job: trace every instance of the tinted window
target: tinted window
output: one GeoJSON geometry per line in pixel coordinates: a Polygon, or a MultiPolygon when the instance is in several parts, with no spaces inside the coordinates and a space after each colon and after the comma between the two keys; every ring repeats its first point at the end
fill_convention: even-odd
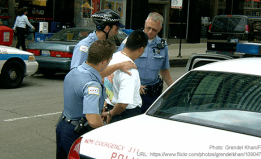
{"type": "Polygon", "coordinates": [[[228,33],[244,33],[245,29],[245,20],[242,18],[229,18],[228,25],[228,33]]]}
{"type": "MultiPolygon", "coordinates": [[[[147,114],[168,119],[181,120],[187,122],[194,123],[231,130],[233,127],[233,131],[241,132],[252,129],[254,131],[258,130],[259,137],[261,134],[261,126],[258,126],[261,121],[261,78],[257,76],[244,75],[229,73],[207,72],[198,72],[194,71],[189,73],[182,79],[168,90],[154,105],[147,114]]],[[[248,133],[256,135],[256,132],[249,132],[248,133]]]]}
{"type": "Polygon", "coordinates": [[[212,32],[227,32],[228,18],[215,18],[212,24],[211,31],[212,32]]]}
{"type": "Polygon", "coordinates": [[[62,30],[57,33],[50,38],[49,39],[48,41],[79,41],[88,36],[89,34],[89,33],[93,32],[93,30],[81,29],[64,29],[66,30],[62,30]]]}
{"type": "MultiPolygon", "coordinates": [[[[62,30],[55,34],[50,38],[49,37],[48,41],[75,41],[77,42],[83,39],[89,35],[89,34],[95,30],[96,29],[88,29],[80,28],[82,29],[77,28],[79,29],[66,29],[62,30]]],[[[111,39],[114,44],[118,46],[122,43],[122,42],[127,36],[128,35],[119,30],[118,33],[118,35],[111,39]]]]}
{"type": "Polygon", "coordinates": [[[226,18],[222,17],[224,18],[215,18],[212,25],[211,30],[213,32],[223,32],[228,33],[226,32],[231,33],[244,33],[245,29],[246,22],[245,21],[243,18],[226,18]]]}

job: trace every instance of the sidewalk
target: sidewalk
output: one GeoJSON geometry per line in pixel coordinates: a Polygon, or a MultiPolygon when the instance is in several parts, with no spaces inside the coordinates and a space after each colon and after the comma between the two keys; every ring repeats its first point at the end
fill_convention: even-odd
{"type": "Polygon", "coordinates": [[[169,58],[171,67],[185,67],[190,55],[193,53],[205,53],[207,49],[207,43],[181,43],[181,57],[177,57],[179,56],[179,50],[180,44],[178,43],[174,43],[176,44],[171,44],[167,47],[169,47],[169,58]]]}
{"type": "MultiPolygon", "coordinates": [[[[180,43],[173,43],[168,45],[169,49],[169,58],[171,67],[185,67],[188,59],[189,59],[189,56],[193,53],[205,53],[207,49],[207,43],[204,41],[200,43],[181,43],[181,57],[178,57],[179,53],[179,51],[180,43]]],[[[12,45],[10,46],[15,47],[17,42],[17,41],[18,40],[14,39],[12,45]]],[[[30,43],[35,41],[33,40],[26,40],[26,46],[30,43]]]]}

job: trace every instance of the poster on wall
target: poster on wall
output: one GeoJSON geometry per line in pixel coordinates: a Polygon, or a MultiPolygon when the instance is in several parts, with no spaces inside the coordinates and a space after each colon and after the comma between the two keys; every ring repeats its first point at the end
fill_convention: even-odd
{"type": "Polygon", "coordinates": [[[93,9],[90,4],[91,4],[92,1],[90,0],[83,0],[83,4],[81,5],[82,9],[83,18],[90,18],[91,14],[91,10],[93,9]]]}
{"type": "Polygon", "coordinates": [[[92,0],[92,6],[93,10],[92,8],[92,14],[97,13],[95,12],[100,11],[100,0],[92,0]]]}
{"type": "Polygon", "coordinates": [[[116,2],[116,10],[120,15],[120,17],[123,17],[123,3],[116,2]]]}
{"type": "Polygon", "coordinates": [[[171,0],[171,8],[178,9],[182,9],[182,4],[183,0],[171,0]]]}
{"type": "Polygon", "coordinates": [[[115,10],[114,6],[115,2],[110,1],[106,1],[105,4],[105,9],[110,9],[115,10]]]}

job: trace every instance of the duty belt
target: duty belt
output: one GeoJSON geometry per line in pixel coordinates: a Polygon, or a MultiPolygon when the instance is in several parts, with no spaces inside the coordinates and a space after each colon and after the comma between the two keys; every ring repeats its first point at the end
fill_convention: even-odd
{"type": "Polygon", "coordinates": [[[153,85],[150,85],[146,86],[146,90],[145,88],[146,92],[145,90],[146,95],[153,96],[158,96],[162,93],[163,87],[163,79],[161,78],[159,78],[159,82],[153,85]]]}
{"type": "Polygon", "coordinates": [[[64,120],[68,123],[72,124],[72,125],[76,126],[80,123],[79,120],[72,120],[68,118],[63,115],[62,118],[64,120]]]}
{"type": "Polygon", "coordinates": [[[81,133],[82,134],[90,131],[94,129],[89,125],[87,120],[84,118],[83,117],[79,120],[72,120],[68,118],[63,115],[61,118],[62,118],[62,120],[66,121],[66,122],[71,124],[75,126],[75,127],[74,131],[78,133],[81,133]]]}

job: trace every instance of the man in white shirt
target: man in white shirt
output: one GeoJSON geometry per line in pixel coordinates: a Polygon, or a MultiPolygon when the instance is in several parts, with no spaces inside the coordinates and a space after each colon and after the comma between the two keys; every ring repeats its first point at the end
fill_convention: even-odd
{"type": "MultiPolygon", "coordinates": [[[[112,74],[104,80],[104,84],[108,89],[106,93],[109,92],[109,97],[106,101],[107,103],[108,111],[102,113],[102,116],[106,118],[106,122],[108,123],[117,121],[131,117],[142,113],[141,109],[142,102],[139,91],[141,85],[140,80],[139,73],[137,69],[132,69],[128,71],[130,71],[132,75],[130,76],[126,73],[120,70],[117,70],[112,74]]],[[[142,55],[147,45],[148,40],[148,36],[144,32],[140,30],[134,30],[129,36],[126,43],[126,47],[121,51],[115,53],[109,65],[120,63],[124,61],[131,61],[133,62],[142,55]]]]}

